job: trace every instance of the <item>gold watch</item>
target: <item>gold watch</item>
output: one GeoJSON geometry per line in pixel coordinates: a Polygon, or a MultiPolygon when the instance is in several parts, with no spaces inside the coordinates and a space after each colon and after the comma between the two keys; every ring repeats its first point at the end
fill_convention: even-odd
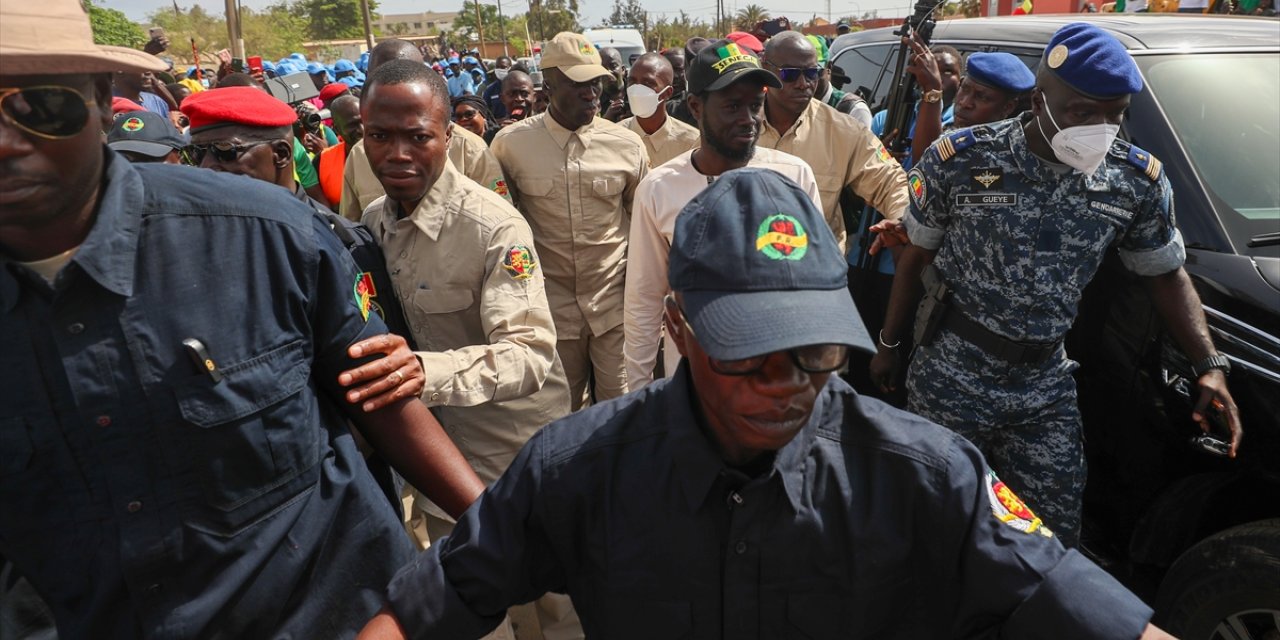
{"type": "Polygon", "coordinates": [[[933,89],[925,92],[922,97],[923,102],[928,103],[938,103],[942,97],[942,91],[939,89],[933,89]]]}

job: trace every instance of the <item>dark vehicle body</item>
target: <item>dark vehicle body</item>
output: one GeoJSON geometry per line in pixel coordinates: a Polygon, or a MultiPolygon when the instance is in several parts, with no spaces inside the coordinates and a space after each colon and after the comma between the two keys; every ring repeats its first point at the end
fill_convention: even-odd
{"type": "MultiPolygon", "coordinates": [[[[1240,411],[1246,434],[1237,459],[1228,460],[1192,442],[1200,431],[1189,418],[1197,393],[1191,366],[1166,332],[1140,280],[1124,270],[1115,254],[1108,257],[1086,292],[1067,343],[1069,355],[1082,364],[1077,374],[1089,470],[1082,549],[1156,607],[1156,621],[1186,640],[1280,638],[1280,22],[1275,19],[1164,14],[1094,14],[1003,17],[938,21],[932,43],[952,45],[962,52],[1003,51],[1016,55],[1035,71],[1051,34],[1069,22],[1088,21],[1108,30],[1129,49],[1144,76],[1145,90],[1133,98],[1119,135],[1160,158],[1175,192],[1175,217],[1187,248],[1186,267],[1201,297],[1214,343],[1233,363],[1229,384],[1240,411]]],[[[851,79],[842,89],[861,92],[875,111],[890,93],[899,40],[891,27],[842,35],[830,46],[832,64],[851,79]]]]}

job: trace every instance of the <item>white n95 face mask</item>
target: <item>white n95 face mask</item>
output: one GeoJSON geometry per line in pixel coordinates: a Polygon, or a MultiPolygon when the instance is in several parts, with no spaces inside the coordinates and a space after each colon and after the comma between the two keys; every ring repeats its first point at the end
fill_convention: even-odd
{"type": "Polygon", "coordinates": [[[509,69],[503,68],[497,68],[493,70],[495,75],[498,80],[503,80],[509,74],[509,69]]]}
{"type": "MultiPolygon", "coordinates": [[[[1058,126],[1050,110],[1046,99],[1044,103],[1045,111],[1054,127],[1058,130],[1049,141],[1055,155],[1060,161],[1089,176],[1099,167],[1119,132],[1119,126],[1108,123],[1070,127],[1064,129],[1058,126]]],[[[1044,135],[1043,127],[1038,119],[1037,124],[1044,135]]]]}
{"type": "Polygon", "coordinates": [[[627,96],[631,111],[634,116],[641,118],[648,118],[656,112],[660,103],[659,96],[661,92],[657,92],[646,86],[638,84],[633,84],[627,88],[627,96]]]}

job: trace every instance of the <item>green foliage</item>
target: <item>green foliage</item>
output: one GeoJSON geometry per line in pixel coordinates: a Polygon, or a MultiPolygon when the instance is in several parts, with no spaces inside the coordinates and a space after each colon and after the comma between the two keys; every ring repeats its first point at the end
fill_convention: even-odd
{"type": "Polygon", "coordinates": [[[759,22],[766,21],[771,19],[769,12],[761,6],[754,4],[750,4],[738,11],[733,20],[735,29],[748,32],[752,31],[759,22]]]}
{"type": "Polygon", "coordinates": [[[677,17],[671,18],[663,17],[650,25],[647,33],[646,44],[649,49],[656,51],[671,47],[682,47],[687,40],[694,37],[702,37],[714,40],[716,37],[714,28],[710,23],[690,18],[684,11],[680,11],[677,17]]]}
{"type": "MultiPolygon", "coordinates": [[[[307,21],[309,26],[308,35],[311,39],[321,40],[332,39],[350,39],[363,37],[363,22],[361,6],[359,0],[297,0],[291,7],[295,15],[307,21]]],[[[376,9],[376,2],[369,0],[371,12],[376,9]]]]}
{"type": "Polygon", "coordinates": [[[128,19],[126,15],[119,10],[101,7],[94,4],[92,0],[85,0],[95,43],[105,45],[112,45],[140,49],[146,44],[147,40],[145,33],[141,27],[128,19]]]}
{"type": "Polygon", "coordinates": [[[612,12],[602,25],[606,27],[616,25],[629,25],[643,32],[647,26],[647,13],[638,0],[614,0],[612,12]]]}
{"type": "Polygon", "coordinates": [[[980,13],[980,0],[960,0],[946,3],[942,7],[941,12],[943,16],[979,17],[980,13]]]}
{"type": "MultiPolygon", "coordinates": [[[[294,51],[302,51],[302,43],[310,39],[307,18],[299,14],[296,8],[281,1],[257,11],[245,6],[240,10],[241,29],[245,42],[246,56],[258,55],[269,60],[283,57],[294,51]]],[[[222,14],[211,14],[198,4],[188,9],[176,12],[170,9],[158,10],[148,16],[149,23],[164,27],[171,41],[170,54],[181,60],[190,60],[192,38],[206,65],[211,60],[210,56],[220,49],[229,48],[226,22],[222,14]]],[[[363,34],[362,29],[357,37],[363,34]]]]}

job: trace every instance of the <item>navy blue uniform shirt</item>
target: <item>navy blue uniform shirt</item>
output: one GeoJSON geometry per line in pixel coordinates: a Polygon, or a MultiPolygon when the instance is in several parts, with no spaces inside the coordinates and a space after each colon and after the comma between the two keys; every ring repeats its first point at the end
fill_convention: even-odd
{"type": "Polygon", "coordinates": [[[353,341],[387,331],[375,314],[365,317],[355,290],[357,269],[332,232],[288,191],[251,179],[184,167],[132,165],[108,150],[105,183],[93,229],[53,285],[13,262],[0,262],[0,390],[0,554],[10,559],[50,604],[64,638],[276,638],[333,638],[351,635],[380,608],[382,588],[411,551],[399,522],[365,467],[334,401],[337,374],[353,365],[344,351],[353,341]],[[194,361],[182,343],[190,337],[201,341],[221,380],[194,361]]]}
{"type": "Polygon", "coordinates": [[[498,623],[509,604],[528,601],[549,590],[570,594],[588,638],[635,639],[921,638],[977,637],[998,629],[1004,638],[1129,639],[1138,638],[1152,611],[1111,577],[1075,551],[1066,551],[993,475],[976,449],[962,438],[923,419],[857,395],[835,375],[821,392],[807,426],[775,456],[771,468],[753,479],[727,467],[696,421],[687,363],[672,378],[550,424],[529,441],[510,468],[465,515],[450,537],[434,544],[397,575],[389,587],[391,607],[412,638],[475,638],[498,623]]]}

